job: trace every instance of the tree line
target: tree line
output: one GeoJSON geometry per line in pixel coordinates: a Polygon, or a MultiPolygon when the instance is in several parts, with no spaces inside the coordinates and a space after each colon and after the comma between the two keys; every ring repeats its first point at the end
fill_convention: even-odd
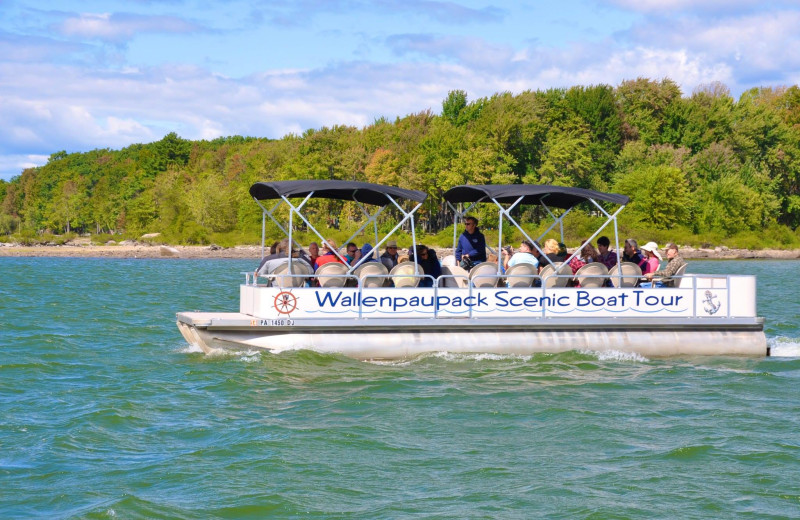
{"type": "MultiPolygon", "coordinates": [[[[274,139],[235,136],[201,141],[185,140],[173,133],[154,143],[132,145],[120,150],[98,149],[83,153],[54,152],[45,166],[26,169],[8,182],[0,181],[0,234],[79,233],[137,235],[157,231],[175,243],[204,243],[217,234],[246,237],[260,231],[261,213],[248,194],[249,185],[258,181],[301,179],[334,179],[359,180],[421,190],[430,196],[416,218],[422,232],[437,233],[453,223],[441,199],[442,192],[458,184],[517,183],[552,184],[624,193],[632,200],[622,215],[624,227],[651,231],[680,229],[686,235],[726,238],[745,233],[760,237],[769,228],[786,243],[797,243],[800,220],[800,87],[754,87],[735,100],[726,86],[714,82],[685,96],[673,80],[638,78],[615,86],[601,85],[506,93],[470,100],[462,90],[450,91],[437,114],[428,109],[392,121],[382,118],[363,128],[338,125],[274,139]]],[[[315,201],[308,206],[313,219],[334,225],[360,215],[352,204],[315,201]]],[[[534,211],[524,216],[535,222],[542,216],[534,211]]]]}

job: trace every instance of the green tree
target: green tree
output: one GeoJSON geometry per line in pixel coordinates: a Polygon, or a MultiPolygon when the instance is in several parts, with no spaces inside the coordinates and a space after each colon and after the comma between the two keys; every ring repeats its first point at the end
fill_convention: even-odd
{"type": "Polygon", "coordinates": [[[590,146],[591,139],[588,128],[581,120],[574,118],[566,123],[551,129],[542,151],[542,163],[537,176],[530,175],[525,178],[525,182],[552,184],[564,186],[574,186],[586,188],[602,189],[604,184],[599,175],[593,173],[590,146]]]}
{"type": "Polygon", "coordinates": [[[635,224],[640,223],[661,229],[667,229],[678,223],[685,223],[690,216],[691,196],[682,172],[676,168],[668,166],[645,166],[623,174],[618,177],[613,188],[615,192],[628,195],[631,199],[626,209],[626,219],[635,224]]]}
{"type": "Polygon", "coordinates": [[[741,231],[760,229],[764,212],[764,205],[760,195],[743,184],[741,178],[732,174],[726,174],[711,182],[702,185],[696,195],[697,199],[695,221],[699,224],[700,229],[722,231],[729,236],[741,231]]]}
{"type": "Polygon", "coordinates": [[[447,97],[442,104],[442,117],[454,126],[460,125],[463,121],[460,120],[460,116],[467,105],[467,93],[462,90],[454,90],[449,92],[447,97]]]}
{"type": "Polygon", "coordinates": [[[680,102],[681,96],[681,91],[675,82],[665,78],[659,82],[640,77],[635,80],[624,81],[617,88],[615,93],[623,115],[623,132],[626,140],[632,140],[639,139],[649,145],[664,142],[662,135],[663,129],[669,124],[668,115],[678,113],[675,104],[680,102]]]}
{"type": "Polygon", "coordinates": [[[685,104],[686,120],[681,133],[681,143],[696,153],[708,147],[714,143],[723,141],[730,134],[733,116],[734,101],[728,88],[720,83],[716,82],[697,88],[685,104]]]}
{"type": "Polygon", "coordinates": [[[598,179],[594,184],[601,185],[610,182],[615,158],[622,148],[622,122],[612,86],[606,85],[598,85],[589,87],[573,87],[567,90],[564,97],[566,107],[574,114],[580,117],[589,129],[590,141],[588,147],[588,151],[591,158],[591,177],[598,179]]]}

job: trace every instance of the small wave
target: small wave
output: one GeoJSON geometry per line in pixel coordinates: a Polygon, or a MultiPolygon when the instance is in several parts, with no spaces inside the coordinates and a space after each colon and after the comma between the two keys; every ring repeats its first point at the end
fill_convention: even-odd
{"type": "Polygon", "coordinates": [[[427,354],[417,359],[436,358],[454,362],[495,361],[505,361],[509,360],[520,361],[528,361],[533,357],[528,355],[487,353],[456,353],[445,351],[440,351],[427,354]]]}
{"type": "Polygon", "coordinates": [[[442,360],[455,363],[464,362],[501,361],[530,361],[533,356],[529,356],[513,354],[477,353],[456,353],[445,351],[439,351],[422,354],[411,358],[407,358],[392,360],[366,360],[369,364],[389,366],[406,366],[432,359],[442,360]]]}
{"type": "Polygon", "coordinates": [[[430,353],[430,357],[434,357],[453,362],[493,361],[516,360],[525,360],[530,359],[530,356],[523,356],[512,354],[478,353],[455,353],[444,351],[430,353]]]}
{"type": "Polygon", "coordinates": [[[203,353],[202,349],[196,344],[189,344],[181,347],[176,351],[182,354],[186,354],[203,353]]]}
{"type": "Polygon", "coordinates": [[[768,339],[768,346],[770,350],[770,356],[775,357],[800,357],[800,339],[781,336],[768,339]]]}
{"type": "Polygon", "coordinates": [[[257,362],[261,360],[261,351],[253,351],[247,350],[249,351],[239,352],[240,355],[239,360],[245,362],[251,363],[253,362],[257,362]]]}
{"type": "Polygon", "coordinates": [[[580,350],[582,354],[594,356],[600,361],[630,361],[644,363],[651,361],[641,354],[634,352],[626,352],[615,350],[602,351],[586,350],[580,350]]]}

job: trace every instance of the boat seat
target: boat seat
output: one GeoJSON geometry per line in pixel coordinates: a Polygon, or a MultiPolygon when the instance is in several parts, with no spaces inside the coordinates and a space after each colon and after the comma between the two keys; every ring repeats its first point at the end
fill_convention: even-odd
{"type": "Polygon", "coordinates": [[[555,277],[554,274],[563,275],[571,275],[572,273],[569,264],[562,262],[554,262],[556,263],[546,265],[541,270],[540,275],[543,285],[547,288],[562,287],[566,287],[570,278],[566,276],[555,277]]]}
{"type": "Polygon", "coordinates": [[[284,263],[280,264],[270,275],[273,279],[273,285],[281,288],[288,287],[300,287],[304,286],[307,278],[312,275],[312,269],[305,261],[297,261],[293,259],[291,269],[292,275],[303,275],[301,276],[286,276],[289,271],[289,263],[288,259],[284,263]]]}
{"type": "Polygon", "coordinates": [[[482,262],[472,268],[469,273],[469,278],[474,287],[496,287],[500,278],[497,273],[498,265],[492,262],[482,262]]]}
{"type": "Polygon", "coordinates": [[[679,277],[683,277],[686,270],[688,264],[684,263],[676,272],[672,277],[663,282],[666,287],[673,287],[677,288],[681,287],[684,278],[679,277]]]}
{"type": "Polygon", "coordinates": [[[320,266],[315,273],[321,287],[344,287],[347,280],[346,275],[348,271],[348,266],[338,262],[329,262],[320,266]]]}
{"type": "Polygon", "coordinates": [[[384,264],[380,262],[373,262],[365,262],[356,268],[353,274],[360,280],[362,287],[367,287],[371,288],[376,287],[382,287],[387,280],[386,276],[390,273],[384,264]]]}
{"type": "Polygon", "coordinates": [[[575,274],[575,279],[582,288],[603,287],[609,273],[608,268],[603,264],[599,262],[591,262],[579,268],[575,274]]]}
{"type": "Polygon", "coordinates": [[[464,288],[468,286],[469,273],[464,269],[462,267],[454,265],[450,266],[446,265],[442,265],[442,276],[438,280],[439,287],[464,288]]]}
{"type": "Polygon", "coordinates": [[[405,261],[400,263],[391,270],[390,275],[395,287],[416,287],[419,283],[421,279],[417,275],[423,275],[422,270],[415,262],[405,261]]]}
{"type": "Polygon", "coordinates": [[[637,264],[630,262],[623,262],[612,267],[609,271],[609,279],[614,287],[634,287],[638,284],[642,274],[641,268],[637,264]],[[621,280],[618,274],[621,271],[622,276],[621,280]]]}
{"type": "Polygon", "coordinates": [[[520,263],[510,267],[506,272],[506,283],[508,287],[531,287],[538,272],[538,268],[532,264],[528,263],[520,263]]]}
{"type": "Polygon", "coordinates": [[[442,258],[440,262],[442,267],[447,266],[457,266],[458,264],[456,261],[455,256],[451,254],[452,255],[447,255],[442,258]]]}

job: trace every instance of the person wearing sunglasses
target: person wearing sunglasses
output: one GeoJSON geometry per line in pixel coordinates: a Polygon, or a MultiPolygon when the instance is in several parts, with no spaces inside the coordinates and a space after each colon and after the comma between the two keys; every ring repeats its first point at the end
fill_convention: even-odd
{"type": "Polygon", "coordinates": [[[386,266],[389,271],[397,265],[399,259],[397,242],[394,240],[390,240],[386,242],[385,252],[380,257],[381,262],[386,266]]]}
{"type": "Polygon", "coordinates": [[[422,268],[424,275],[430,275],[433,279],[427,277],[421,279],[418,287],[433,287],[435,281],[442,273],[441,265],[434,250],[424,245],[417,245],[414,253],[409,256],[409,261],[416,262],[422,268]]]}
{"type": "Polygon", "coordinates": [[[345,258],[348,264],[353,265],[360,259],[360,254],[361,252],[355,243],[349,242],[346,247],[345,258]]]}
{"type": "Polygon", "coordinates": [[[486,244],[484,235],[478,228],[478,219],[471,216],[467,216],[464,221],[465,228],[464,232],[460,235],[455,252],[456,261],[466,270],[470,270],[473,266],[486,261],[486,244]]]}

